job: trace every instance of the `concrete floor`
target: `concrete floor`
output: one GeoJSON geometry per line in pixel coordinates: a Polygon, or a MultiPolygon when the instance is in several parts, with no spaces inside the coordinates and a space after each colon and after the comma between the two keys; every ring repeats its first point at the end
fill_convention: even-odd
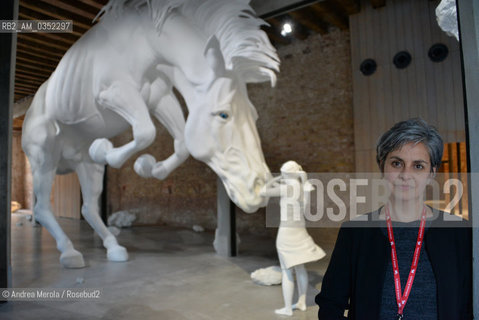
{"type": "Polygon", "coordinates": [[[216,255],[212,246],[214,236],[212,232],[197,233],[187,229],[164,227],[138,227],[123,229],[117,240],[129,250],[130,261],[121,263],[108,262],[100,240],[85,221],[59,219],[64,231],[70,236],[77,250],[83,253],[87,267],[82,269],[63,269],[59,263],[59,255],[53,239],[45,229],[31,226],[24,216],[13,214],[12,219],[12,254],[13,288],[98,288],[102,290],[101,297],[94,302],[81,300],[67,301],[17,301],[0,304],[0,319],[136,319],[147,320],[220,319],[317,319],[317,307],[314,303],[314,297],[317,293],[333,247],[334,243],[319,243],[328,254],[326,258],[306,265],[309,277],[309,284],[307,300],[308,308],[305,312],[295,311],[292,317],[275,315],[273,310],[283,305],[281,286],[260,286],[250,281],[250,273],[256,269],[278,264],[273,239],[245,235],[241,236],[240,253],[238,257],[228,258],[216,255]],[[77,278],[81,278],[85,281],[79,284],[77,278]]]}

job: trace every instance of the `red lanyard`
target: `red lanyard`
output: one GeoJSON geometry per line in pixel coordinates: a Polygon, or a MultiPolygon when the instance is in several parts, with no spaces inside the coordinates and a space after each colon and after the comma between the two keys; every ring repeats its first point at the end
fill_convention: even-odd
{"type": "Polygon", "coordinates": [[[394,276],[396,299],[398,307],[398,319],[402,319],[403,315],[403,311],[411,290],[418,264],[424,236],[424,232],[426,220],[426,207],[424,207],[422,214],[420,227],[419,230],[413,259],[409,275],[404,292],[401,295],[401,286],[396,249],[396,245],[394,239],[392,223],[388,206],[385,207],[388,236],[391,247],[391,257],[394,276]]]}

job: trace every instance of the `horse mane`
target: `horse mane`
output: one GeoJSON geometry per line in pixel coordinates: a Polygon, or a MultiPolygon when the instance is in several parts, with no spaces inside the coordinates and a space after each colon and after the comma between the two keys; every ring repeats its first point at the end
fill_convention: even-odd
{"type": "Polygon", "coordinates": [[[131,8],[135,10],[143,10],[147,8],[158,31],[160,34],[163,25],[168,16],[172,11],[176,10],[190,21],[208,37],[215,35],[219,42],[227,69],[237,73],[246,83],[270,81],[273,87],[276,82],[276,74],[279,70],[279,59],[275,49],[271,44],[265,32],[259,28],[263,25],[268,25],[265,21],[255,16],[253,10],[249,5],[249,0],[232,0],[228,1],[222,0],[110,0],[101,10],[95,19],[104,15],[111,15],[120,16],[125,8],[131,8]]]}

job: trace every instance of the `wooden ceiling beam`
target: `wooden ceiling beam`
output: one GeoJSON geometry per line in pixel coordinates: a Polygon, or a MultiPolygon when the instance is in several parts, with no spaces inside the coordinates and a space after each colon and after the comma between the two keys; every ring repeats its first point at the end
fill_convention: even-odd
{"type": "Polygon", "coordinates": [[[295,20],[289,13],[287,14],[286,14],[284,19],[283,22],[290,22],[292,26],[293,29],[291,34],[302,40],[306,39],[309,35],[308,30],[308,28],[304,26],[301,22],[302,21],[295,20]]]}
{"type": "Polygon", "coordinates": [[[341,30],[345,30],[349,28],[349,20],[347,15],[343,12],[341,10],[338,6],[331,2],[319,2],[311,5],[311,9],[315,11],[322,19],[324,21],[341,29],[341,30]]]}
{"type": "Polygon", "coordinates": [[[49,78],[46,76],[36,76],[22,72],[16,72],[15,77],[15,82],[18,78],[19,79],[23,81],[30,81],[33,83],[41,84],[47,80],[49,78]]]}
{"type": "Polygon", "coordinates": [[[38,79],[42,81],[46,81],[48,79],[49,75],[43,75],[33,74],[28,70],[16,69],[15,75],[17,76],[18,75],[23,76],[21,77],[26,78],[30,77],[30,79],[38,79]]]}
{"type": "Polygon", "coordinates": [[[14,90],[18,92],[26,93],[31,94],[33,94],[38,90],[34,88],[24,87],[20,85],[15,85],[15,86],[14,90]]]}
{"type": "Polygon", "coordinates": [[[276,18],[280,17],[292,11],[297,10],[308,7],[313,3],[320,1],[329,1],[327,0],[251,0],[250,5],[255,11],[258,16],[263,19],[276,18]]]}
{"type": "Polygon", "coordinates": [[[27,90],[20,88],[15,88],[14,91],[15,93],[20,94],[27,96],[31,95],[33,94],[32,90],[27,90]]]}
{"type": "Polygon", "coordinates": [[[20,70],[16,70],[15,73],[15,77],[21,77],[22,79],[26,79],[37,80],[43,82],[45,82],[48,78],[47,74],[43,76],[33,75],[27,72],[20,70]]]}
{"type": "Polygon", "coordinates": [[[25,40],[29,41],[37,46],[40,45],[45,49],[48,51],[54,51],[59,52],[63,55],[69,48],[68,46],[58,44],[53,42],[47,38],[38,33],[34,34],[23,33],[19,33],[18,36],[18,41],[25,40]]]}
{"type": "Polygon", "coordinates": [[[50,67],[46,67],[38,64],[34,65],[30,63],[21,61],[22,60],[17,60],[16,63],[17,66],[22,66],[28,68],[29,68],[32,70],[34,70],[42,72],[45,74],[51,74],[54,70],[54,68],[50,67]]]}
{"type": "Polygon", "coordinates": [[[38,87],[46,81],[42,79],[45,79],[43,78],[28,76],[27,74],[27,76],[16,74],[15,77],[15,83],[23,83],[33,85],[37,87],[38,87]]]}
{"type": "Polygon", "coordinates": [[[370,0],[372,7],[376,9],[382,7],[384,7],[386,4],[386,0],[370,0]]]}
{"type": "Polygon", "coordinates": [[[30,51],[21,48],[17,48],[17,56],[21,56],[35,61],[40,59],[43,61],[56,66],[59,63],[60,59],[55,59],[30,51]]]}
{"type": "Polygon", "coordinates": [[[31,95],[34,93],[32,90],[25,90],[20,88],[16,88],[15,87],[14,92],[18,94],[22,94],[26,96],[31,95]]]}
{"type": "Polygon", "coordinates": [[[92,0],[76,0],[73,2],[78,3],[80,3],[79,2],[90,6],[96,9],[97,11],[97,12],[102,9],[105,4],[109,1],[107,0],[100,0],[96,1],[92,0]]]}
{"type": "Polygon", "coordinates": [[[32,33],[35,35],[40,35],[46,39],[50,39],[56,42],[61,42],[61,43],[69,48],[70,47],[80,38],[80,36],[76,36],[69,33],[32,33]]]}
{"type": "Polygon", "coordinates": [[[63,57],[64,53],[61,53],[57,51],[56,52],[52,52],[47,49],[49,48],[43,48],[43,47],[31,42],[26,39],[19,39],[17,43],[17,51],[20,50],[25,51],[25,50],[29,53],[33,55],[37,55],[42,58],[58,61],[63,57]]]}
{"type": "Polygon", "coordinates": [[[309,10],[308,8],[298,10],[289,12],[289,14],[295,21],[299,21],[301,24],[317,33],[324,34],[328,33],[328,26],[319,16],[314,14],[314,11],[309,10]]]}
{"type": "Polygon", "coordinates": [[[21,87],[27,89],[34,90],[36,92],[41,85],[42,84],[37,85],[33,85],[29,83],[26,83],[20,82],[15,84],[16,87],[21,87]]]}
{"type": "MultiPolygon", "coordinates": [[[[67,34],[62,34],[62,35],[51,33],[32,33],[33,36],[46,42],[52,43],[52,42],[61,46],[67,50],[80,38],[78,37],[74,37],[74,39],[67,37],[66,38],[67,34]]],[[[67,35],[70,36],[72,35],[67,35]]]]}
{"type": "Polygon", "coordinates": [[[51,64],[39,59],[31,59],[27,57],[23,56],[23,54],[17,55],[16,60],[24,63],[34,65],[38,65],[51,69],[55,69],[56,67],[56,65],[55,64],[51,64]]]}
{"type": "Polygon", "coordinates": [[[34,90],[29,88],[25,88],[21,87],[15,85],[15,91],[21,92],[24,93],[32,94],[36,91],[34,90]]]}
{"type": "Polygon", "coordinates": [[[15,82],[15,87],[27,89],[38,90],[39,86],[40,85],[35,85],[27,83],[19,82],[15,82]]]}
{"type": "Polygon", "coordinates": [[[38,78],[31,79],[31,78],[26,76],[20,75],[16,74],[18,75],[15,75],[15,82],[27,83],[30,84],[39,86],[45,81],[43,81],[38,78]]]}
{"type": "Polygon", "coordinates": [[[23,81],[29,81],[33,83],[43,83],[46,79],[41,78],[28,75],[29,74],[19,73],[16,72],[15,77],[15,79],[19,79],[23,81]]]}
{"type": "Polygon", "coordinates": [[[86,6],[80,2],[81,3],[75,3],[75,5],[71,5],[71,4],[56,0],[41,0],[41,2],[49,4],[62,9],[69,12],[82,16],[90,20],[91,21],[95,18],[97,11],[91,12],[91,8],[90,6],[86,6]]]}
{"type": "Polygon", "coordinates": [[[38,91],[38,87],[34,88],[32,88],[20,85],[15,85],[15,89],[14,90],[18,92],[24,92],[24,93],[28,92],[28,95],[33,95],[38,91]],[[19,90],[21,91],[18,91],[19,90]]]}
{"type": "Polygon", "coordinates": [[[358,0],[335,0],[336,3],[345,11],[347,15],[355,14],[360,12],[360,1],[358,0]]]}
{"type": "Polygon", "coordinates": [[[51,72],[42,71],[34,69],[32,69],[30,65],[26,66],[25,66],[21,64],[17,64],[15,69],[27,75],[44,77],[49,78],[51,74],[51,72]]]}
{"type": "Polygon", "coordinates": [[[36,0],[21,0],[19,6],[20,4],[20,11],[22,7],[50,16],[55,19],[62,20],[74,20],[73,27],[75,31],[75,25],[87,30],[92,27],[91,20],[88,19],[80,15],[72,13],[52,5],[36,0]]]}

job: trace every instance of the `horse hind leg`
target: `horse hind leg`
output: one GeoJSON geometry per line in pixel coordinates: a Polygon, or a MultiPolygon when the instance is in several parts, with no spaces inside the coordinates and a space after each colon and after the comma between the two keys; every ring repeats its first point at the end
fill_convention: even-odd
{"type": "Polygon", "coordinates": [[[51,211],[50,196],[52,188],[53,180],[56,174],[56,168],[51,168],[47,169],[41,168],[35,168],[35,164],[32,164],[33,182],[34,192],[36,199],[34,207],[34,214],[36,221],[40,223],[56,240],[58,250],[61,252],[60,263],[66,268],[81,268],[86,266],[82,255],[79,251],[75,250],[71,241],[64,232],[51,211]]]}
{"type": "Polygon", "coordinates": [[[24,130],[22,138],[22,146],[29,159],[31,166],[33,178],[33,187],[36,200],[34,206],[34,214],[35,220],[41,224],[55,238],[58,248],[61,253],[60,262],[65,268],[81,268],[85,266],[82,254],[73,248],[73,244],[63,231],[61,227],[56,220],[51,210],[50,197],[54,178],[56,174],[57,165],[59,160],[59,150],[54,149],[58,144],[55,138],[58,132],[55,124],[43,117],[37,117],[30,119],[26,118],[26,127],[24,124],[24,130]]]}
{"type": "Polygon", "coordinates": [[[83,205],[81,211],[83,216],[99,236],[102,238],[104,247],[107,249],[107,260],[119,262],[128,260],[128,254],[126,249],[118,244],[114,235],[110,232],[101,219],[99,213],[99,198],[101,194],[103,186],[104,165],[88,162],[81,162],[76,167],[76,172],[80,182],[83,199],[83,205]]]}

